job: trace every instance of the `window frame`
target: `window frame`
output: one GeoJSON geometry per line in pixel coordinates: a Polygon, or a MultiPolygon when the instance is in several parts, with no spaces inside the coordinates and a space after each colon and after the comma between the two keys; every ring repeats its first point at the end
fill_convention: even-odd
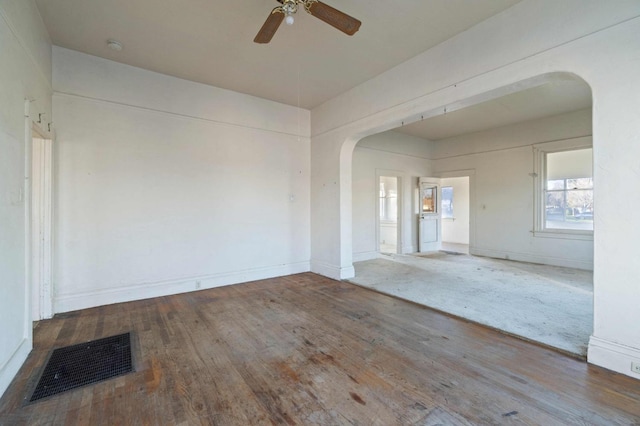
{"type": "MultiPolygon", "coordinates": [[[[546,217],[545,213],[546,203],[546,177],[547,173],[546,164],[546,158],[547,154],[561,152],[593,148],[592,137],[590,136],[566,140],[533,145],[534,161],[534,190],[534,227],[532,232],[534,237],[547,238],[574,239],[572,240],[593,240],[594,230],[564,229],[546,228],[546,217]]],[[[592,172],[593,186],[593,190],[595,195],[595,180],[592,172]]]]}

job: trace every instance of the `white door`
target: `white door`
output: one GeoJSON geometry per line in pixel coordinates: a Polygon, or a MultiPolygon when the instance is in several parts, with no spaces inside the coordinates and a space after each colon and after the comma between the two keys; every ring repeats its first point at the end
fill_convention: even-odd
{"type": "Polygon", "coordinates": [[[441,231],[440,184],[439,179],[435,178],[420,177],[419,182],[420,203],[419,206],[420,210],[419,215],[419,252],[437,251],[441,249],[442,240],[441,231]]]}

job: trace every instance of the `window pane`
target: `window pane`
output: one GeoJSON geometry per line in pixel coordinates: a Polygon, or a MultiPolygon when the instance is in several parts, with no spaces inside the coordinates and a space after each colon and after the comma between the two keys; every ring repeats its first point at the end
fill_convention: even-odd
{"type": "Polygon", "coordinates": [[[553,228],[562,228],[562,222],[564,222],[564,211],[565,207],[564,198],[564,192],[552,192],[546,194],[546,227],[553,228]]]}
{"type": "Polygon", "coordinates": [[[442,218],[453,218],[453,187],[442,187],[442,218]]]}
{"type": "Polygon", "coordinates": [[[561,190],[565,189],[565,180],[563,179],[561,180],[548,180],[547,183],[547,189],[550,190],[561,190]]]}
{"type": "Polygon", "coordinates": [[[572,190],[567,192],[567,207],[575,209],[578,212],[593,211],[593,190],[572,190]]]}
{"type": "Polygon", "coordinates": [[[436,192],[435,194],[436,187],[422,187],[422,213],[432,213],[436,212],[435,207],[435,202],[436,202],[435,198],[436,192]]]}
{"type": "Polygon", "coordinates": [[[593,187],[593,179],[591,178],[580,178],[578,179],[567,179],[567,189],[571,190],[572,189],[592,189],[593,187]]]}
{"type": "Polygon", "coordinates": [[[567,207],[571,215],[570,217],[578,229],[586,229],[593,230],[593,190],[574,190],[572,191],[567,191],[567,207]]]}
{"type": "Polygon", "coordinates": [[[545,228],[555,229],[593,230],[593,190],[571,190],[569,191],[560,191],[547,193],[546,198],[547,203],[545,212],[546,216],[545,228]]]}

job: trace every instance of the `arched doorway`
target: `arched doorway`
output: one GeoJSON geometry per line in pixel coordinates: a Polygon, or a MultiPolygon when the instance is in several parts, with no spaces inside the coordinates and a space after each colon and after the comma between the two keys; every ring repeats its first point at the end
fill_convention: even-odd
{"type": "MultiPolygon", "coordinates": [[[[399,131],[386,132],[361,139],[353,150],[353,260],[375,259],[376,248],[363,249],[363,241],[375,241],[364,234],[362,217],[361,190],[363,176],[373,177],[376,171],[387,168],[395,170],[413,185],[404,190],[403,197],[411,197],[419,175],[412,163],[420,162],[425,175],[449,178],[456,176],[472,177],[474,186],[467,232],[472,233],[470,252],[483,256],[560,266],[593,269],[593,232],[575,232],[576,222],[592,222],[593,215],[572,215],[564,230],[548,229],[546,201],[552,189],[547,185],[552,177],[546,176],[546,155],[591,149],[591,90],[581,79],[564,76],[559,81],[554,79],[461,109],[405,126],[399,131]],[[421,151],[415,147],[416,137],[431,146],[421,151]],[[437,138],[420,138],[420,131],[441,135],[437,138]],[[518,111],[519,104],[527,107],[518,111]],[[364,161],[371,170],[363,166],[364,161]]],[[[499,319],[465,316],[463,311],[449,311],[446,304],[434,307],[516,334],[523,328],[522,336],[584,356],[593,325],[592,277],[584,275],[592,289],[574,288],[575,295],[558,293],[544,302],[551,310],[531,314],[540,320],[540,324],[515,324],[513,328],[503,325],[505,314],[485,303],[477,310],[497,315],[499,319]],[[546,317],[554,318],[549,312],[564,311],[555,301],[566,298],[570,300],[581,300],[580,310],[566,309],[567,318],[550,319],[558,324],[557,331],[542,330],[546,317]],[[578,330],[565,346],[556,336],[570,335],[571,330],[578,330]],[[555,334],[554,338],[544,340],[546,335],[555,334]]],[[[405,228],[410,228],[415,220],[416,210],[403,215],[405,228]]],[[[420,303],[424,300],[413,299],[406,288],[401,290],[399,294],[391,293],[420,303]]],[[[526,272],[520,270],[497,278],[504,281],[526,272]]],[[[528,304],[523,300],[506,298],[502,304],[528,304]]],[[[581,187],[564,191],[586,193],[594,188],[581,187]]],[[[544,283],[535,283],[546,292],[556,291],[544,283]]],[[[583,180],[592,179],[592,175],[584,175],[583,180]]],[[[369,235],[375,235],[375,229],[370,228],[369,235]]],[[[578,178],[569,174],[565,180],[578,178]]],[[[499,297],[507,297],[508,292],[502,292],[499,297]]],[[[376,270],[375,275],[381,277],[381,270],[376,270]]],[[[453,300],[452,295],[447,295],[446,300],[453,300]]],[[[568,289],[572,283],[563,283],[568,289]]],[[[425,295],[422,288],[418,295],[425,295]]],[[[493,291],[501,292],[498,286],[493,291]]]]}

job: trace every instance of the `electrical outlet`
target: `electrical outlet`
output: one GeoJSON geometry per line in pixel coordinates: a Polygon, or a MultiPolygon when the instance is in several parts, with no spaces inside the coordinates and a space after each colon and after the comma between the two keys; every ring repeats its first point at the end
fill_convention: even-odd
{"type": "Polygon", "coordinates": [[[632,362],[631,365],[631,370],[632,372],[640,374],[640,362],[632,362]]]}

